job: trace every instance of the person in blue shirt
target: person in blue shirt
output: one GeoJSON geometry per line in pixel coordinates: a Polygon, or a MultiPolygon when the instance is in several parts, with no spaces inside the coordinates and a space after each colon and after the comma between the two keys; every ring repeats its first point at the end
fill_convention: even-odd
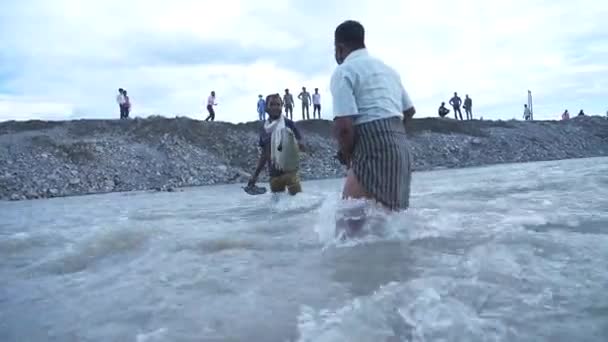
{"type": "Polygon", "coordinates": [[[261,121],[265,121],[265,115],[266,105],[266,101],[264,100],[263,95],[260,94],[258,97],[257,107],[257,111],[259,116],[259,120],[261,121]]]}

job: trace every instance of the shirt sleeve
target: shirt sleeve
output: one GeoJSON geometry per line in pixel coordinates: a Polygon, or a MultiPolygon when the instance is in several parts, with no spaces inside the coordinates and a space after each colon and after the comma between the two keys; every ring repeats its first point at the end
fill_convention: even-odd
{"type": "Polygon", "coordinates": [[[302,138],[301,134],[299,130],[296,126],[294,122],[291,120],[287,120],[286,118],[286,125],[293,131],[295,136],[298,141],[299,142],[300,142],[302,138]]]}
{"type": "Polygon", "coordinates": [[[338,67],[333,73],[330,84],[330,88],[333,99],[333,107],[334,117],[338,117],[359,115],[359,113],[354,93],[353,77],[343,68],[338,67]]]}
{"type": "Polygon", "coordinates": [[[268,145],[269,141],[269,135],[263,129],[260,131],[258,143],[259,147],[264,148],[267,143],[268,145]]]}

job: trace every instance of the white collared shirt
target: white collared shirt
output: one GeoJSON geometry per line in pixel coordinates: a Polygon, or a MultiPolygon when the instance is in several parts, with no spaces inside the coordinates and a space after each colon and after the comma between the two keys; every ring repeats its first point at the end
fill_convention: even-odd
{"type": "Polygon", "coordinates": [[[312,98],[313,104],[318,105],[322,104],[321,103],[320,97],[321,99],[321,97],[319,93],[313,93],[312,98]]]}
{"type": "Polygon", "coordinates": [[[360,49],[350,53],[341,65],[336,68],[332,76],[330,86],[333,99],[333,107],[334,117],[352,116],[355,125],[380,119],[395,117],[403,117],[403,111],[410,109],[413,105],[409,96],[402,84],[399,74],[393,69],[377,58],[370,56],[367,49],[360,49]]]}

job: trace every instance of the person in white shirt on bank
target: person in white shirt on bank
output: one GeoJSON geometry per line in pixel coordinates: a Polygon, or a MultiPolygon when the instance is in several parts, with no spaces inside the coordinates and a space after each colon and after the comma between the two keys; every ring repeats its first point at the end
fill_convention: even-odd
{"type": "Polygon", "coordinates": [[[527,121],[531,120],[531,116],[532,114],[527,104],[524,104],[524,112],[523,117],[525,121],[527,121]]]}
{"type": "Polygon", "coordinates": [[[119,93],[116,97],[116,101],[119,105],[120,115],[120,119],[124,119],[127,117],[126,112],[126,108],[125,103],[126,105],[126,99],[124,93],[124,88],[120,88],[118,89],[119,93]]]}
{"type": "Polygon", "coordinates": [[[215,117],[215,112],[213,106],[216,106],[217,104],[215,101],[216,98],[215,91],[211,91],[211,93],[207,101],[207,107],[206,107],[209,113],[209,116],[204,120],[207,121],[214,121],[215,117]]]}
{"type": "Polygon", "coordinates": [[[313,120],[315,117],[315,113],[317,113],[318,119],[321,119],[321,96],[318,91],[318,87],[314,89],[314,94],[312,95],[313,109],[313,120]]]}

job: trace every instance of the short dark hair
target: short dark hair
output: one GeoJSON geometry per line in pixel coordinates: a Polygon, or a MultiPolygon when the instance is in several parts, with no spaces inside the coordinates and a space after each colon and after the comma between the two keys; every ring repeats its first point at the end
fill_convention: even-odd
{"type": "Polygon", "coordinates": [[[365,47],[364,39],[365,31],[363,25],[356,21],[352,20],[348,20],[338,25],[335,31],[335,42],[344,44],[352,48],[361,48],[365,47]]]}
{"type": "Polygon", "coordinates": [[[273,94],[271,94],[266,97],[266,105],[267,107],[271,99],[277,99],[281,104],[282,106],[283,104],[283,103],[281,95],[277,93],[273,94]]]}

